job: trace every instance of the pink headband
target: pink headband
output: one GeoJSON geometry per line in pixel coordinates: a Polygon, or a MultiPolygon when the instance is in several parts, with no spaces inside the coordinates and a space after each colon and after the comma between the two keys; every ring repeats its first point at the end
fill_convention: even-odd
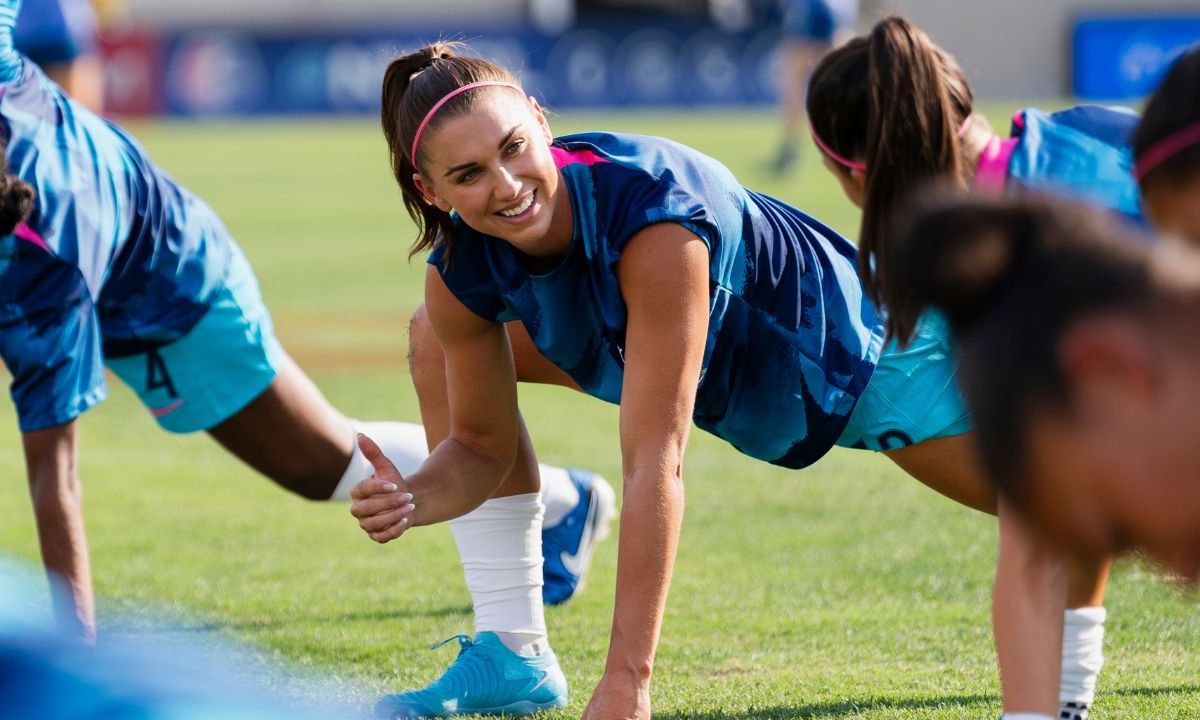
{"type": "Polygon", "coordinates": [[[433,105],[420,124],[415,134],[411,149],[410,159],[414,166],[421,137],[434,116],[444,105],[457,96],[470,90],[485,87],[506,87],[514,89],[524,94],[523,89],[512,83],[500,81],[480,81],[461,86],[449,92],[433,105]]]}
{"type": "MultiPolygon", "coordinates": [[[[827,155],[833,160],[844,167],[852,171],[856,171],[865,173],[867,168],[865,163],[851,160],[842,156],[835,152],[816,134],[815,130],[810,129],[812,137],[816,145],[827,155]]],[[[962,123],[956,132],[955,139],[961,139],[971,127],[974,115],[970,114],[962,123]]]]}
{"type": "Polygon", "coordinates": [[[1137,157],[1134,170],[1135,178],[1140,181],[1155,168],[1187,148],[1200,142],[1200,122],[1196,122],[1177,131],[1151,146],[1137,157]]]}

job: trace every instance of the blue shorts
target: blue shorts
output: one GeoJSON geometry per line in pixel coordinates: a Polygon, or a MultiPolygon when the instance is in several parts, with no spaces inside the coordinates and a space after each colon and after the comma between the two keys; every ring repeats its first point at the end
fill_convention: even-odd
{"type": "Polygon", "coordinates": [[[878,451],[900,449],[926,440],[963,434],[973,428],[966,405],[956,385],[955,368],[949,340],[949,329],[944,317],[930,313],[920,319],[913,342],[902,351],[893,339],[885,347],[872,377],[856,405],[849,423],[836,445],[878,451]]]}
{"type": "Polygon", "coordinates": [[[838,30],[842,27],[854,24],[857,14],[857,0],[786,0],[782,28],[785,37],[790,37],[829,42],[833,40],[838,30]]]}
{"type": "Polygon", "coordinates": [[[96,43],[96,19],[91,0],[23,0],[14,32],[14,42],[17,49],[41,66],[72,61],[78,57],[94,52],[96,43]]]}
{"type": "Polygon", "coordinates": [[[162,428],[172,432],[183,433],[212,428],[235,414],[266,390],[276,376],[284,352],[274,334],[272,322],[249,263],[240,249],[234,246],[227,282],[203,317],[187,334],[172,342],[142,353],[106,360],[108,367],[136,392],[162,428]]]}

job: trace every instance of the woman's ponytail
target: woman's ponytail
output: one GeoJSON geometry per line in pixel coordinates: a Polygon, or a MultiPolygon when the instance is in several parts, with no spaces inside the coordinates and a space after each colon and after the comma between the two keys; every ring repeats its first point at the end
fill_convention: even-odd
{"type": "Polygon", "coordinates": [[[906,279],[898,270],[890,241],[896,209],[901,207],[910,193],[934,181],[963,184],[967,176],[964,154],[960,151],[957,132],[972,110],[973,99],[963,73],[951,57],[935,45],[923,31],[903,18],[891,17],[877,24],[868,39],[866,159],[866,189],[860,237],[859,270],[870,298],[889,310],[888,329],[891,335],[906,341],[918,320],[905,312],[906,279]]]}

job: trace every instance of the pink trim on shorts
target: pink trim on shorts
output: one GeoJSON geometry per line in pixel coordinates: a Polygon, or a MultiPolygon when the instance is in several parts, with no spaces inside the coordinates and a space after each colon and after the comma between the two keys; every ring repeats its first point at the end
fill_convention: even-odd
{"type": "Polygon", "coordinates": [[[1018,142],[1018,138],[1003,140],[998,136],[993,136],[980,155],[976,170],[974,184],[975,188],[987,193],[1002,194],[1008,178],[1008,169],[1010,161],[1018,142]]]}
{"type": "Polygon", "coordinates": [[[14,230],[13,235],[19,239],[29,242],[47,252],[52,252],[48,245],[41,235],[24,223],[19,223],[14,230]]]}
{"type": "Polygon", "coordinates": [[[608,159],[597,155],[591,150],[571,150],[556,146],[551,146],[550,151],[558,168],[562,168],[571,164],[582,164],[588,166],[599,164],[610,163],[608,159]]]}
{"type": "Polygon", "coordinates": [[[185,401],[184,399],[180,399],[166,406],[159,408],[149,408],[152,414],[156,417],[162,417],[172,412],[180,407],[185,401]]]}

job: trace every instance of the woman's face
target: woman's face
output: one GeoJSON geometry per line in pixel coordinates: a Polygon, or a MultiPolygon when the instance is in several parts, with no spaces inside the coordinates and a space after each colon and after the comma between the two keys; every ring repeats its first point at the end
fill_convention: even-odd
{"type": "Polygon", "coordinates": [[[1164,182],[1153,183],[1142,194],[1147,213],[1157,229],[1169,235],[1182,238],[1194,246],[1200,247],[1200,173],[1196,173],[1191,179],[1182,183],[1173,184],[1164,182]]]}
{"type": "Polygon", "coordinates": [[[413,178],[427,200],[447,213],[453,208],[467,225],[478,232],[503,239],[530,256],[545,257],[562,253],[571,241],[569,203],[550,149],[552,138],[546,118],[536,102],[507,87],[486,89],[466,114],[448,118],[426,133],[421,141],[422,169],[413,178]]]}
{"type": "Polygon", "coordinates": [[[1041,532],[1062,545],[1097,553],[1113,553],[1131,549],[1144,551],[1189,583],[1200,581],[1200,433],[1200,366],[1179,354],[1167,355],[1143,328],[1101,328],[1077,347],[1064,349],[1064,371],[1068,377],[1071,405],[1068,409],[1038,409],[1026,429],[1029,445],[1029,473],[1023,480],[1028,491],[1027,510],[1041,532]]]}

